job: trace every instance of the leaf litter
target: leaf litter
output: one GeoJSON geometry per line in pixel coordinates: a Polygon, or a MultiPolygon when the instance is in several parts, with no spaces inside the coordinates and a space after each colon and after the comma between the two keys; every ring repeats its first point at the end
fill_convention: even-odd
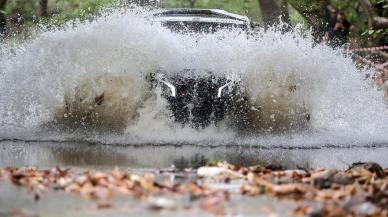
{"type": "MultiPolygon", "coordinates": [[[[109,209],[114,207],[108,200],[114,197],[125,196],[133,197],[145,202],[152,211],[199,208],[204,211],[217,215],[226,215],[226,204],[235,193],[247,197],[266,196],[295,202],[297,206],[293,212],[294,216],[349,216],[384,217],[388,216],[388,169],[383,169],[377,163],[355,163],[346,170],[310,169],[284,170],[268,166],[261,166],[243,167],[222,162],[212,166],[201,167],[197,170],[188,170],[184,173],[190,173],[193,178],[177,182],[170,178],[163,179],[157,178],[157,173],[149,173],[139,174],[123,172],[117,168],[109,172],[88,171],[80,172],[75,172],[57,167],[50,170],[39,170],[31,168],[6,168],[0,169],[0,181],[8,180],[15,185],[28,188],[33,194],[33,198],[37,201],[48,191],[62,191],[69,194],[77,195],[87,200],[95,201],[98,209],[109,209]],[[220,186],[237,184],[239,188],[238,192],[220,186]]],[[[174,175],[174,170],[169,173],[174,175]]]]}

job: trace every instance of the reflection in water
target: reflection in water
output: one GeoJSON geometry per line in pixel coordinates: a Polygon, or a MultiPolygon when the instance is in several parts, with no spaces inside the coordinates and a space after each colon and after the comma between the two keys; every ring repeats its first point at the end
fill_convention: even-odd
{"type": "Polygon", "coordinates": [[[266,149],[261,147],[237,146],[225,146],[213,147],[190,145],[186,145],[178,146],[174,145],[168,146],[117,146],[96,144],[78,143],[31,142],[15,141],[2,141],[0,144],[0,167],[11,166],[15,167],[28,166],[32,166],[40,168],[49,168],[58,165],[65,167],[67,166],[76,167],[85,167],[94,169],[101,168],[106,168],[110,169],[115,166],[138,169],[141,168],[164,168],[174,165],[178,168],[197,168],[204,165],[208,162],[221,161],[225,160],[230,163],[247,166],[256,164],[269,165],[285,168],[296,168],[300,167],[307,168],[325,167],[334,168],[346,168],[349,164],[359,161],[373,161],[379,163],[384,167],[388,167],[388,162],[385,157],[388,156],[388,146],[381,146],[377,148],[364,147],[346,148],[332,148],[298,149],[280,148],[266,149]]]}
{"type": "Polygon", "coordinates": [[[110,149],[106,147],[99,147],[101,146],[94,147],[91,145],[87,145],[87,147],[80,148],[76,147],[59,147],[52,146],[48,147],[55,159],[59,164],[66,165],[71,165],[75,166],[79,165],[81,166],[86,165],[105,166],[128,165],[136,165],[137,163],[136,159],[134,159],[116,150],[110,149]]]}

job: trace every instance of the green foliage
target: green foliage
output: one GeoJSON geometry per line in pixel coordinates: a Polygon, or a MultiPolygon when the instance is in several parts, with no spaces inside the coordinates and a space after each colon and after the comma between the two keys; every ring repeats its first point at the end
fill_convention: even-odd
{"type": "MultiPolygon", "coordinates": [[[[369,28],[368,23],[366,12],[363,9],[359,2],[360,1],[348,0],[332,0],[332,4],[340,11],[345,14],[346,19],[354,26],[356,33],[362,37],[367,37],[367,38],[371,37],[376,39],[384,36],[388,35],[388,29],[380,29],[374,30],[369,28]]],[[[372,5],[380,4],[385,11],[382,12],[388,15],[388,0],[371,0],[372,5]]]]}
{"type": "Polygon", "coordinates": [[[379,4],[383,4],[383,8],[387,9],[388,7],[388,0],[378,0],[377,3],[379,4]]]}
{"type": "Polygon", "coordinates": [[[307,27],[307,23],[306,21],[300,13],[292,7],[290,6],[289,7],[290,22],[293,27],[294,26],[299,25],[297,24],[302,24],[302,26],[307,27]]]}
{"type": "MultiPolygon", "coordinates": [[[[48,10],[51,19],[55,22],[62,23],[75,18],[82,18],[90,14],[94,13],[103,7],[115,4],[119,0],[48,0],[48,10]]],[[[37,21],[39,16],[39,0],[8,0],[7,5],[6,3],[5,13],[10,21],[13,23],[24,24],[37,21]]]]}
{"type": "Polygon", "coordinates": [[[340,11],[344,14],[346,18],[351,24],[355,26],[360,33],[364,31],[364,30],[368,28],[368,26],[365,13],[362,8],[359,2],[358,1],[346,0],[348,1],[340,0],[332,0],[332,4],[340,11]],[[360,17],[364,17],[365,15],[365,19],[360,19],[360,17]]]}
{"type": "Polygon", "coordinates": [[[40,16],[40,0],[8,0],[5,8],[3,12],[6,16],[7,20],[7,35],[11,35],[15,38],[22,39],[30,35],[30,30],[39,23],[49,25],[53,25],[57,26],[75,19],[86,20],[93,18],[93,16],[103,8],[108,7],[112,7],[117,5],[124,0],[48,0],[48,16],[44,17],[40,16]]]}
{"type": "Polygon", "coordinates": [[[31,20],[35,17],[38,6],[39,1],[29,0],[8,0],[5,8],[5,12],[6,16],[11,18],[13,22],[21,22],[27,20],[31,20]]]}
{"type": "Polygon", "coordinates": [[[383,35],[384,33],[385,35],[388,34],[388,29],[380,29],[376,30],[372,29],[370,29],[365,31],[360,35],[363,36],[369,36],[375,38],[377,38],[383,35]]]}
{"type": "Polygon", "coordinates": [[[56,12],[52,18],[54,23],[59,24],[78,18],[79,19],[87,19],[90,15],[95,13],[104,7],[112,6],[119,1],[115,0],[86,0],[82,1],[78,0],[64,0],[58,1],[49,8],[53,8],[56,12]]]}

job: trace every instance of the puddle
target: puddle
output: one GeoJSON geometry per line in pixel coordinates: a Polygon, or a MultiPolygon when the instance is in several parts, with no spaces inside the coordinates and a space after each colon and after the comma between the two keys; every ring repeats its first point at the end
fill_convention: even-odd
{"type": "Polygon", "coordinates": [[[51,168],[57,165],[64,167],[99,169],[111,169],[116,166],[127,169],[141,169],[164,168],[174,165],[178,168],[199,167],[209,162],[222,161],[246,166],[259,164],[280,166],[284,168],[316,168],[321,167],[330,168],[345,169],[351,164],[355,162],[362,162],[373,161],[380,164],[383,167],[388,167],[388,162],[385,157],[388,156],[388,146],[368,147],[336,148],[327,147],[317,148],[289,148],[285,147],[271,148],[244,146],[225,146],[213,147],[194,145],[167,145],[159,146],[155,145],[129,146],[107,145],[86,143],[70,142],[63,143],[49,142],[1,141],[0,144],[0,167],[10,166],[15,167],[30,166],[40,168],[51,168]]]}
{"type": "MultiPolygon", "coordinates": [[[[316,168],[320,167],[344,169],[350,164],[357,161],[374,161],[387,168],[388,146],[369,147],[335,148],[326,147],[318,148],[291,148],[281,147],[273,148],[241,146],[223,146],[215,147],[192,145],[166,145],[160,146],[154,145],[128,146],[93,144],[89,143],[71,142],[62,143],[51,142],[0,141],[0,167],[10,166],[15,167],[30,166],[42,169],[54,167],[58,165],[62,167],[69,167],[73,170],[110,170],[116,166],[128,171],[141,173],[149,171],[154,172],[156,168],[167,168],[174,164],[177,168],[198,167],[210,161],[218,161],[225,160],[234,164],[247,165],[264,164],[289,168],[305,167],[316,168]]],[[[150,205],[147,201],[139,200],[129,197],[116,197],[103,202],[112,206],[108,209],[97,209],[99,201],[90,201],[84,200],[79,196],[52,191],[45,192],[38,201],[34,201],[34,194],[27,189],[15,186],[8,182],[0,182],[0,216],[14,216],[18,214],[28,216],[126,216],[130,215],[137,216],[195,216],[214,216],[196,206],[189,209],[183,209],[157,211],[150,209],[150,205]]],[[[272,215],[293,216],[293,212],[299,204],[288,200],[279,200],[269,196],[248,197],[232,193],[230,199],[223,204],[227,216],[268,216],[272,215]]],[[[179,181],[179,173],[174,173],[166,176],[172,176],[179,181]]],[[[223,187],[233,192],[233,185],[229,184],[223,187]]],[[[182,181],[188,181],[187,175],[182,181]]],[[[216,187],[224,186],[217,183],[216,187]]]]}
{"type": "MultiPolygon", "coordinates": [[[[189,209],[167,210],[157,211],[149,209],[149,204],[143,201],[129,198],[128,197],[111,199],[102,203],[109,203],[112,207],[108,209],[97,209],[97,201],[86,201],[79,197],[58,192],[46,192],[39,201],[34,201],[33,194],[29,193],[27,189],[16,187],[8,183],[0,183],[0,216],[44,216],[49,217],[60,216],[64,217],[77,216],[143,216],[145,217],[158,215],[159,216],[215,216],[212,214],[204,211],[198,208],[193,207],[189,209]]],[[[276,213],[282,213],[282,216],[292,216],[292,212],[295,207],[294,203],[283,201],[268,197],[245,197],[233,195],[230,201],[226,202],[225,207],[225,211],[230,216],[235,216],[239,214],[246,216],[267,216],[276,213]]]]}

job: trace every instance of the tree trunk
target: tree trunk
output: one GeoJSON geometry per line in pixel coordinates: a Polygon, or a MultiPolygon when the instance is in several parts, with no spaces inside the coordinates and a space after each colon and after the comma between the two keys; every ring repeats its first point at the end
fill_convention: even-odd
{"type": "Polygon", "coordinates": [[[330,14],[328,9],[327,9],[330,4],[330,0],[314,0],[316,1],[308,0],[288,0],[289,3],[303,16],[312,27],[313,29],[313,34],[316,40],[318,41],[322,40],[322,39],[326,32],[328,27],[328,23],[330,18],[330,14]]]}
{"type": "Polygon", "coordinates": [[[4,11],[7,0],[0,0],[0,39],[2,35],[6,34],[6,18],[5,13],[4,11]]]}
{"type": "Polygon", "coordinates": [[[189,0],[190,7],[193,8],[194,8],[197,1],[198,0],[189,0]]]}
{"type": "Polygon", "coordinates": [[[45,17],[49,16],[48,15],[48,0],[40,0],[39,2],[40,12],[40,16],[45,17]]]}
{"type": "Polygon", "coordinates": [[[382,17],[377,16],[374,10],[373,9],[371,2],[368,0],[359,0],[360,3],[365,11],[368,18],[368,23],[370,28],[377,29],[384,28],[388,28],[388,18],[382,17]]]}
{"type": "Polygon", "coordinates": [[[281,21],[285,23],[289,23],[288,4],[286,0],[281,0],[281,4],[279,6],[275,0],[258,0],[262,15],[262,19],[265,26],[270,26],[279,23],[279,21],[281,21]]]}
{"type": "Polygon", "coordinates": [[[288,1],[286,0],[281,0],[280,7],[281,14],[282,18],[282,22],[287,23],[289,24],[290,22],[290,18],[288,8],[288,1]]]}

